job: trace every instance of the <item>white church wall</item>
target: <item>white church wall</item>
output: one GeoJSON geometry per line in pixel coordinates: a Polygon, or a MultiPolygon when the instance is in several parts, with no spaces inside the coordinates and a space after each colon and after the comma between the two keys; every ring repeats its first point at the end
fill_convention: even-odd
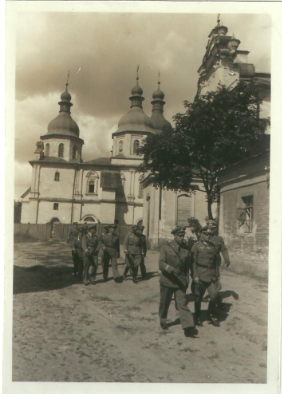
{"type": "MultiPolygon", "coordinates": [[[[40,201],[39,204],[38,218],[38,222],[37,223],[46,223],[50,222],[53,218],[58,218],[61,223],[71,223],[71,219],[72,203],[62,202],[58,202],[58,208],[56,211],[53,204],[57,202],[44,201],[40,201]]],[[[31,223],[35,223],[36,222],[29,222],[31,223]]]]}
{"type": "Polygon", "coordinates": [[[58,157],[58,152],[60,143],[64,144],[64,155],[62,158],[68,161],[70,159],[69,154],[70,156],[70,141],[69,139],[49,138],[48,137],[48,141],[46,140],[44,140],[44,147],[46,151],[46,144],[49,143],[50,147],[49,152],[49,156],[52,157],[58,157]]]}
{"type": "Polygon", "coordinates": [[[28,223],[29,221],[29,201],[22,201],[21,218],[21,223],[28,223]]]}
{"type": "Polygon", "coordinates": [[[101,209],[100,202],[96,202],[98,203],[83,203],[82,208],[80,204],[81,212],[81,214],[79,214],[79,217],[76,211],[76,219],[78,219],[77,222],[81,221],[85,216],[94,216],[95,220],[102,222],[101,219],[101,209]]]}
{"type": "Polygon", "coordinates": [[[73,190],[74,174],[75,170],[71,169],[63,168],[53,168],[41,167],[40,178],[40,186],[39,188],[40,198],[46,197],[50,198],[71,199],[73,195],[73,190]],[[55,172],[59,172],[60,176],[59,177],[59,181],[55,181],[55,172]]]}

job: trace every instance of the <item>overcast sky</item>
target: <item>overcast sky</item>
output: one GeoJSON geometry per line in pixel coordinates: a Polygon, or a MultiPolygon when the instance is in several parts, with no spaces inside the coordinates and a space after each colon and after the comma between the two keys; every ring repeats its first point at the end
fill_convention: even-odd
{"type": "MultiPolygon", "coordinates": [[[[36,142],[47,132],[48,123],[58,115],[60,95],[64,90],[68,70],[70,70],[69,92],[72,96],[72,117],[79,124],[80,136],[84,140],[83,155],[84,162],[102,156],[109,156],[111,149],[111,133],[115,131],[119,119],[129,110],[130,104],[129,98],[131,89],[135,84],[137,63],[139,67],[139,84],[143,90],[145,99],[143,106],[146,113],[151,116],[151,106],[152,94],[157,88],[158,70],[161,74],[161,88],[165,94],[165,117],[171,122],[174,114],[183,111],[183,100],[193,100],[196,92],[198,76],[197,71],[201,64],[210,31],[216,26],[217,14],[148,14],[73,13],[53,12],[37,13],[26,12],[18,14],[16,50],[16,112],[15,135],[15,198],[19,199],[22,193],[31,185],[31,168],[28,161],[33,159],[36,142]]],[[[266,15],[225,14],[220,16],[222,24],[228,27],[230,33],[241,41],[239,49],[250,51],[248,62],[254,64],[257,72],[270,72],[270,47],[271,19],[266,15]]]]}

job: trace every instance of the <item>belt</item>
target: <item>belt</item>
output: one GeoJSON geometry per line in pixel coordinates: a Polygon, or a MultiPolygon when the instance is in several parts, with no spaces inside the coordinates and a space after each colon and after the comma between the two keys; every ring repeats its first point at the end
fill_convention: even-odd
{"type": "Polygon", "coordinates": [[[197,266],[206,268],[215,269],[215,266],[211,265],[201,264],[197,263],[197,266]]]}
{"type": "Polygon", "coordinates": [[[140,247],[140,244],[127,244],[130,246],[140,247]]]}

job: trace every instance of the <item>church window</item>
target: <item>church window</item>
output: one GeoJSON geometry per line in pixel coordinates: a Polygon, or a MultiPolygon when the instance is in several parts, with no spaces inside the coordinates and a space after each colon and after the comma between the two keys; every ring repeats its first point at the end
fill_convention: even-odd
{"type": "Polygon", "coordinates": [[[84,221],[87,222],[95,222],[95,219],[92,217],[90,216],[88,216],[84,218],[84,221]]]}
{"type": "Polygon", "coordinates": [[[54,210],[58,210],[59,208],[59,204],[58,203],[54,203],[53,206],[53,207],[54,210]]]}
{"type": "Polygon", "coordinates": [[[178,196],[177,201],[177,220],[176,224],[179,226],[183,226],[187,225],[187,218],[190,218],[191,216],[191,207],[192,209],[191,202],[191,197],[185,194],[186,195],[182,195],[178,196]]]}
{"type": "Polygon", "coordinates": [[[138,196],[139,198],[143,198],[143,187],[142,182],[144,178],[144,175],[141,175],[139,178],[139,187],[138,196]]]}
{"type": "Polygon", "coordinates": [[[86,179],[87,177],[86,188],[86,192],[90,194],[98,194],[98,182],[99,178],[97,173],[92,171],[91,171],[87,174],[86,179]]]}
{"type": "Polygon", "coordinates": [[[123,140],[120,140],[119,143],[119,153],[122,153],[123,151],[123,140]]]}
{"type": "Polygon", "coordinates": [[[60,174],[61,173],[57,172],[56,171],[54,179],[55,181],[59,181],[60,179],[60,174]]]}
{"type": "Polygon", "coordinates": [[[138,150],[140,145],[139,140],[134,140],[133,147],[133,153],[136,154],[137,154],[138,150]]]}
{"type": "Polygon", "coordinates": [[[75,146],[73,146],[73,153],[72,157],[73,159],[77,159],[78,151],[77,147],[75,146]]]}
{"type": "Polygon", "coordinates": [[[50,150],[50,145],[48,142],[45,147],[45,156],[49,156],[50,150]]]}
{"type": "Polygon", "coordinates": [[[62,142],[60,145],[59,143],[58,152],[58,157],[64,157],[64,145],[62,142]]]}

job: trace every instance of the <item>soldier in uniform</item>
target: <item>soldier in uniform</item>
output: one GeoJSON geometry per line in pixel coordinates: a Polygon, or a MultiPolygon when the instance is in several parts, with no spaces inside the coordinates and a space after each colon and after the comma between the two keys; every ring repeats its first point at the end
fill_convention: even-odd
{"type": "Polygon", "coordinates": [[[96,275],[98,264],[98,255],[99,249],[98,238],[95,233],[96,233],[96,225],[92,225],[88,227],[87,233],[83,236],[82,241],[82,247],[84,254],[84,262],[83,281],[85,286],[90,284],[95,284],[96,275]]]}
{"type": "MultiPolygon", "coordinates": [[[[221,289],[220,274],[221,258],[221,253],[223,257],[226,267],[230,267],[230,262],[229,253],[227,248],[222,237],[218,235],[218,228],[217,223],[213,220],[209,220],[207,221],[207,225],[212,231],[213,235],[211,239],[211,241],[215,246],[217,252],[216,261],[216,265],[218,280],[218,287],[220,291],[221,289]]],[[[218,304],[221,305],[221,304],[220,294],[218,297],[218,304]]]]}
{"type": "Polygon", "coordinates": [[[87,228],[85,227],[81,228],[83,229],[79,229],[79,232],[73,243],[77,260],[77,266],[78,276],[81,281],[82,278],[84,263],[84,252],[82,248],[82,239],[85,233],[87,233],[87,228]]]}
{"type": "Polygon", "coordinates": [[[192,248],[193,256],[193,279],[195,283],[195,317],[196,325],[202,326],[201,315],[201,302],[205,292],[207,289],[210,296],[210,300],[208,308],[208,314],[210,322],[215,326],[219,326],[220,325],[217,319],[217,303],[219,291],[217,282],[218,278],[216,266],[216,257],[217,253],[214,245],[211,241],[212,235],[211,229],[205,227],[201,229],[200,241],[195,243],[192,248]]]}
{"type": "Polygon", "coordinates": [[[118,272],[117,263],[117,258],[120,257],[120,249],[119,236],[114,232],[117,226],[114,223],[105,227],[105,233],[102,234],[100,238],[100,246],[103,251],[102,267],[103,265],[103,277],[106,282],[108,278],[109,262],[111,261],[113,276],[115,282],[121,282],[122,278],[118,272]]]}
{"type": "Polygon", "coordinates": [[[160,279],[160,301],[159,310],[160,324],[161,328],[165,330],[169,329],[167,323],[167,317],[168,311],[173,294],[174,294],[182,328],[186,337],[194,337],[198,332],[195,327],[193,316],[186,303],[185,296],[189,280],[189,260],[188,262],[189,253],[187,246],[183,241],[185,234],[185,228],[181,227],[176,227],[171,232],[174,236],[174,241],[161,245],[159,260],[159,268],[162,273],[160,279]]]}
{"type": "Polygon", "coordinates": [[[143,247],[143,240],[138,231],[138,226],[133,224],[131,232],[127,233],[125,237],[124,244],[125,261],[126,265],[125,271],[123,275],[124,280],[126,277],[126,273],[127,266],[130,268],[134,283],[136,284],[138,283],[137,278],[138,269],[141,263],[144,245],[143,247]]]}
{"type": "Polygon", "coordinates": [[[146,271],[145,260],[144,258],[146,257],[147,249],[146,237],[143,233],[145,226],[141,225],[138,225],[138,232],[140,235],[142,239],[142,255],[141,259],[140,268],[141,276],[143,280],[146,279],[146,271]]]}
{"type": "Polygon", "coordinates": [[[78,276],[79,261],[74,244],[75,240],[76,240],[80,230],[78,227],[78,223],[74,221],[73,226],[73,227],[69,234],[67,241],[67,242],[70,246],[72,251],[72,259],[74,267],[74,276],[78,276]]]}

